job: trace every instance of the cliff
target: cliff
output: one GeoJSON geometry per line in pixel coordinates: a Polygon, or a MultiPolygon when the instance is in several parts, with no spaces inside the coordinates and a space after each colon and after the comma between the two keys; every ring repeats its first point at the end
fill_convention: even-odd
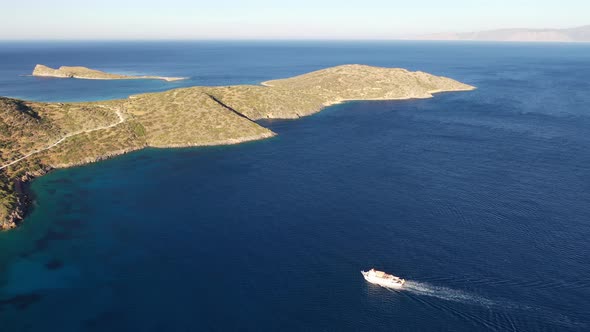
{"type": "Polygon", "coordinates": [[[0,229],[14,228],[22,220],[28,201],[21,189],[21,184],[52,169],[85,164],[147,147],[179,147],[233,144],[272,137],[275,133],[253,121],[262,118],[295,118],[315,113],[329,105],[349,100],[370,100],[428,98],[434,93],[445,91],[468,91],[474,87],[443,77],[401,69],[372,67],[360,65],[344,65],[290,78],[266,82],[261,86],[193,87],[132,96],[127,99],[87,103],[39,103],[0,97],[0,229]]]}
{"type": "Polygon", "coordinates": [[[79,66],[69,67],[71,66],[62,66],[58,69],[54,69],[37,63],[31,75],[41,77],[71,78],[85,79],[106,80],[129,79],[153,79],[169,81],[176,81],[186,79],[181,77],[172,77],[150,76],[135,76],[114,74],[79,66]]]}

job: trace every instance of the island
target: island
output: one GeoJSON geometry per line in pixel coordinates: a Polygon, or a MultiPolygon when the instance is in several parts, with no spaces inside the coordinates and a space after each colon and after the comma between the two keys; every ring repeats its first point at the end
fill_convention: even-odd
{"type": "Polygon", "coordinates": [[[164,80],[169,82],[187,79],[182,77],[172,77],[150,76],[138,76],[114,74],[79,66],[62,66],[57,69],[51,68],[41,64],[37,64],[32,72],[32,76],[41,77],[70,78],[100,80],[118,80],[141,79],[145,79],[164,80]]]}
{"type": "Polygon", "coordinates": [[[95,102],[65,103],[43,103],[0,97],[0,229],[12,229],[21,222],[30,203],[26,188],[27,182],[54,169],[86,164],[148,147],[163,148],[234,144],[273,137],[275,133],[255,121],[261,119],[293,119],[317,113],[328,106],[351,100],[395,100],[432,97],[434,93],[450,91],[467,91],[475,88],[451,79],[418,71],[414,72],[397,68],[382,68],[363,65],[342,65],[290,78],[265,82],[261,85],[247,85],[212,87],[192,87],[175,89],[163,92],[134,95],[126,99],[95,102]]]}

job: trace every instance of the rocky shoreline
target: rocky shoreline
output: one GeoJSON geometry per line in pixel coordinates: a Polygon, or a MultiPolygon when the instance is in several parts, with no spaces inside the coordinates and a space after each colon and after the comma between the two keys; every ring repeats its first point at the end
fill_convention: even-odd
{"type": "Polygon", "coordinates": [[[14,186],[17,197],[17,203],[15,208],[4,223],[0,223],[0,230],[9,230],[18,227],[20,224],[26,217],[30,211],[30,208],[34,199],[34,194],[32,190],[30,190],[30,182],[36,178],[45,175],[53,169],[48,167],[34,173],[28,173],[20,178],[14,180],[14,186]]]}
{"type": "Polygon", "coordinates": [[[31,207],[34,200],[34,192],[30,189],[30,185],[33,180],[47,174],[55,169],[59,169],[82,166],[93,163],[113,158],[149,147],[158,149],[173,148],[184,148],[197,147],[214,146],[233,145],[260,140],[277,136],[271,132],[271,134],[258,136],[246,137],[239,139],[229,140],[213,144],[198,144],[178,145],[160,146],[156,147],[152,146],[146,146],[138,148],[126,149],[118,151],[80,162],[76,163],[56,165],[52,167],[47,167],[34,173],[27,173],[20,178],[14,180],[14,186],[17,197],[17,203],[15,208],[4,222],[0,221],[0,232],[17,228],[20,224],[28,215],[31,211],[31,207]]]}

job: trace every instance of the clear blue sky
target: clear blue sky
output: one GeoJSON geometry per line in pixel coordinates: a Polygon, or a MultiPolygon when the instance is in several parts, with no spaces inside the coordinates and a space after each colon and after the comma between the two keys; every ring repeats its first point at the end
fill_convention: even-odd
{"type": "Polygon", "coordinates": [[[247,1],[227,0],[192,1],[188,0],[109,0],[95,1],[73,0],[7,0],[1,5],[0,39],[221,39],[387,39],[411,35],[444,32],[458,32],[512,27],[557,28],[590,24],[590,0],[498,0],[494,1],[462,0],[407,0],[403,1],[391,0],[305,0],[289,1],[251,0],[247,1]]]}

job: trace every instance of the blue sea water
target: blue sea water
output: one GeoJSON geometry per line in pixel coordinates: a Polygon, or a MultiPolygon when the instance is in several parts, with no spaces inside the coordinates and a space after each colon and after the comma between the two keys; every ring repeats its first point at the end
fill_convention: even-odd
{"type": "Polygon", "coordinates": [[[31,183],[36,197],[34,208],[20,229],[0,234],[0,331],[406,331],[586,331],[590,326],[590,44],[520,44],[404,42],[184,42],[0,43],[0,95],[43,101],[74,101],[122,98],[132,94],[195,85],[253,84],[270,79],[291,76],[338,64],[353,63],[406,68],[448,76],[479,87],[476,91],[440,94],[429,100],[349,102],[299,120],[261,122],[280,135],[272,139],[235,146],[163,150],[149,149],[83,167],[55,171],[31,183]],[[96,81],[45,79],[26,76],[37,62],[52,66],[79,65],[116,72],[191,77],[185,81],[170,83],[155,81],[96,81]],[[376,267],[408,279],[405,291],[390,291],[364,282],[359,270],[376,267]]]}

